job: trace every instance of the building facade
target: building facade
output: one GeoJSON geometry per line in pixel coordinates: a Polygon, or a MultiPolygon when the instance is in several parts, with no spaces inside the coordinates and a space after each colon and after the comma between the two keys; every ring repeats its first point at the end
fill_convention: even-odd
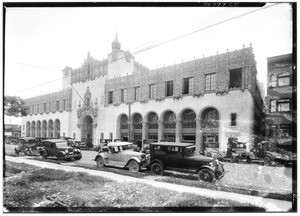
{"type": "Polygon", "coordinates": [[[20,137],[21,135],[21,125],[13,124],[5,124],[4,127],[4,135],[7,137],[20,137]]]}
{"type": "Polygon", "coordinates": [[[296,72],[294,66],[294,61],[292,53],[283,55],[271,57],[267,59],[268,69],[268,84],[267,95],[266,99],[268,110],[266,117],[267,134],[269,139],[273,140],[284,148],[295,151],[296,153],[296,76],[295,78],[296,72]]]}
{"type": "Polygon", "coordinates": [[[25,136],[41,136],[52,137],[67,136],[75,138],[92,138],[94,144],[99,143],[100,139],[110,139],[137,140],[150,139],[175,141],[194,140],[199,151],[206,146],[213,145],[221,149],[227,149],[228,137],[236,137],[240,140],[248,143],[249,149],[253,141],[253,135],[260,133],[257,123],[262,118],[263,103],[258,86],[256,64],[252,46],[238,50],[185,62],[151,70],[136,61],[129,51],[123,51],[117,37],[112,43],[112,51],[108,55],[107,59],[101,61],[94,59],[89,52],[81,67],[74,69],[67,67],[63,70],[63,90],[58,92],[28,99],[26,103],[30,109],[30,115],[23,118],[24,129],[21,133],[25,136]]]}

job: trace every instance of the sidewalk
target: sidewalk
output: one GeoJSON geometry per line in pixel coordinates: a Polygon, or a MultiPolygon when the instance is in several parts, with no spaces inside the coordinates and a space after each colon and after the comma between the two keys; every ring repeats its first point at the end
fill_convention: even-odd
{"type": "Polygon", "coordinates": [[[118,174],[102,171],[91,170],[83,168],[70,166],[38,161],[17,157],[5,156],[5,160],[18,163],[26,163],[31,165],[38,166],[44,168],[56,169],[73,172],[83,172],[87,173],[91,175],[99,176],[112,179],[118,182],[138,182],[150,185],[155,187],[162,188],[174,191],[181,193],[181,192],[192,193],[194,194],[212,198],[217,198],[231,200],[241,202],[250,203],[256,206],[265,208],[268,211],[279,212],[283,212],[287,211],[292,208],[292,202],[278,200],[247,195],[233,193],[220,191],[216,191],[202,188],[189,187],[189,186],[176,185],[168,183],[158,182],[150,180],[134,178],[135,177],[125,176],[118,174]]]}

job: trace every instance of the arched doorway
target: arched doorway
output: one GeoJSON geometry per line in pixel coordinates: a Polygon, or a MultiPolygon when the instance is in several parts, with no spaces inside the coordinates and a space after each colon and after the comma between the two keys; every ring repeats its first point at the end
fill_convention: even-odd
{"type": "Polygon", "coordinates": [[[94,140],[93,139],[93,120],[91,116],[90,115],[86,115],[83,120],[83,122],[81,132],[81,138],[86,139],[94,140]]]}
{"type": "Polygon", "coordinates": [[[45,120],[43,120],[42,125],[42,129],[41,127],[42,132],[41,136],[45,138],[47,137],[47,121],[45,120]]]}
{"type": "Polygon", "coordinates": [[[48,123],[48,136],[49,138],[53,138],[53,120],[49,120],[48,123]]]}
{"type": "Polygon", "coordinates": [[[129,139],[128,133],[129,131],[129,127],[128,116],[126,114],[122,114],[120,118],[120,131],[121,137],[120,135],[121,140],[128,141],[129,139]]]}
{"type": "Polygon", "coordinates": [[[31,126],[31,136],[34,137],[35,137],[35,129],[36,125],[35,127],[35,121],[32,121],[31,126]]]}
{"type": "Polygon", "coordinates": [[[187,109],[183,111],[180,117],[181,119],[181,126],[182,140],[187,140],[196,141],[196,115],[194,111],[190,109],[187,109]]]}
{"type": "Polygon", "coordinates": [[[142,141],[142,126],[143,128],[142,122],[143,120],[141,114],[137,113],[136,113],[132,115],[134,116],[132,118],[133,134],[133,139],[135,140],[142,141]]]}
{"type": "Polygon", "coordinates": [[[176,140],[176,116],[174,112],[170,111],[166,111],[163,116],[163,139],[171,142],[175,142],[176,140]]]}
{"type": "Polygon", "coordinates": [[[55,138],[59,138],[60,136],[60,120],[58,119],[56,119],[54,123],[54,136],[55,138]]]}
{"type": "Polygon", "coordinates": [[[41,122],[38,120],[36,124],[36,135],[37,137],[41,137],[41,122]]]}
{"type": "Polygon", "coordinates": [[[206,108],[202,113],[201,117],[201,121],[202,135],[203,145],[201,145],[205,148],[219,148],[219,115],[218,111],[214,108],[206,108]]]}
{"type": "Polygon", "coordinates": [[[29,137],[30,135],[30,124],[29,120],[26,124],[26,137],[29,137]]]}
{"type": "Polygon", "coordinates": [[[158,115],[154,112],[152,112],[148,114],[147,120],[148,132],[147,131],[148,136],[147,138],[149,139],[158,140],[158,115]]]}

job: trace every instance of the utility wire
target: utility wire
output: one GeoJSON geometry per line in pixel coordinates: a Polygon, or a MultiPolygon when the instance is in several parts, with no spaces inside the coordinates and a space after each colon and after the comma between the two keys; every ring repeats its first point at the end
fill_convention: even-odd
{"type": "MultiPolygon", "coordinates": [[[[196,30],[191,32],[174,38],[160,43],[151,45],[135,52],[133,52],[133,55],[141,54],[142,53],[149,50],[162,45],[169,43],[182,38],[190,35],[207,29],[224,23],[230,21],[259,11],[265,9],[272,7],[281,3],[275,3],[271,5],[261,8],[233,17],[210,25],[196,30]]],[[[34,88],[57,81],[57,80],[61,80],[69,77],[77,75],[75,74],[80,74],[80,70],[79,72],[70,74],[70,75],[65,77],[47,82],[43,84],[42,84],[26,89],[10,93],[11,94],[13,94],[28,90],[34,88]]],[[[125,58],[127,57],[123,57],[116,60],[117,61],[125,58]]],[[[93,69],[95,68],[91,68],[89,69],[93,69]]]]}

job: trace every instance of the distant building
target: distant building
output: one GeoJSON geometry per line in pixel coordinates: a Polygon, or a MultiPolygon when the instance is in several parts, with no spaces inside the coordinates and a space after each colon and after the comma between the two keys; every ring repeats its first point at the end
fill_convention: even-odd
{"type": "Polygon", "coordinates": [[[296,83],[295,74],[296,72],[293,66],[294,61],[292,53],[283,55],[271,57],[267,59],[268,69],[268,82],[267,95],[266,100],[268,109],[266,117],[267,136],[272,140],[276,141],[279,144],[284,148],[296,151],[296,93],[296,83]]]}
{"type": "Polygon", "coordinates": [[[53,93],[31,98],[25,100],[30,110],[30,114],[23,118],[23,135],[28,136],[56,137],[65,136],[76,138],[91,138],[94,144],[98,143],[100,139],[108,139],[138,140],[149,139],[174,141],[189,140],[195,141],[198,150],[211,146],[226,150],[229,137],[235,137],[251,145],[253,141],[253,135],[261,132],[256,123],[262,118],[263,103],[256,79],[256,64],[252,47],[237,50],[151,70],[136,61],[129,51],[123,51],[117,37],[112,43],[112,51],[108,55],[107,59],[100,61],[91,57],[90,52],[80,68],[73,69],[67,66],[63,71],[63,90],[53,93]]]}
{"type": "Polygon", "coordinates": [[[5,128],[4,132],[5,136],[20,137],[21,135],[21,125],[13,124],[5,124],[5,126],[4,124],[5,128]]]}

